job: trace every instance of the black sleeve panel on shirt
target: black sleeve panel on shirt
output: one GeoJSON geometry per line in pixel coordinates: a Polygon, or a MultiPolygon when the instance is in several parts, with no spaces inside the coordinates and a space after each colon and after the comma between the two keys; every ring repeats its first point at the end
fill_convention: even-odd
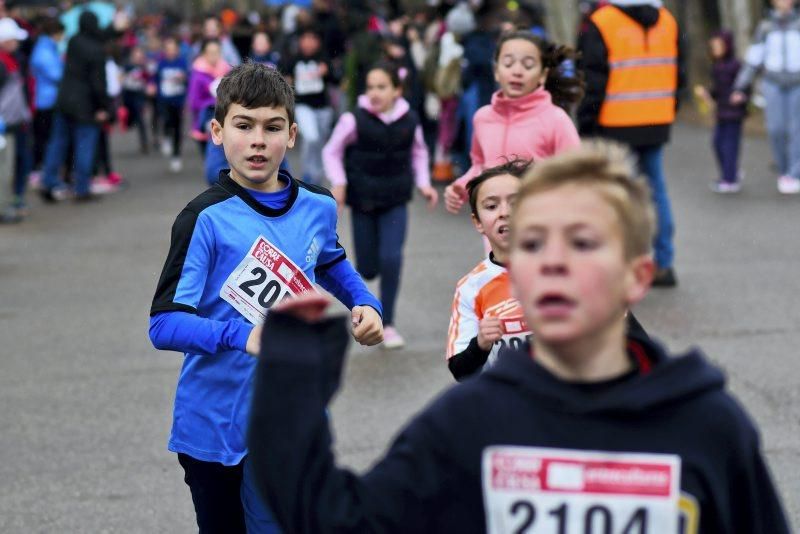
{"type": "Polygon", "coordinates": [[[454,355],[448,359],[448,367],[456,380],[461,381],[478,372],[482,369],[486,362],[491,350],[484,350],[478,344],[477,337],[473,337],[466,348],[461,352],[454,355]]]}
{"type": "Polygon", "coordinates": [[[331,192],[327,188],[314,184],[310,184],[300,180],[297,180],[299,187],[300,187],[312,193],[318,194],[334,198],[331,192]]]}
{"type": "Polygon", "coordinates": [[[182,311],[196,314],[196,309],[190,306],[174,302],[174,298],[181,275],[189,246],[193,235],[199,214],[206,208],[230,198],[232,194],[219,187],[213,186],[193,200],[177,217],[172,227],[170,247],[157,287],[150,310],[150,315],[167,311],[182,311]]]}
{"type": "Polygon", "coordinates": [[[337,241],[337,245],[342,249],[342,254],[333,260],[330,261],[323,264],[320,264],[315,267],[315,273],[319,274],[329,269],[335,265],[347,259],[346,253],[341,245],[337,241]]]}
{"type": "Polygon", "coordinates": [[[170,311],[183,311],[196,314],[196,309],[190,306],[175,303],[174,299],[189,247],[197,221],[198,214],[185,208],[177,217],[172,227],[170,247],[157,287],[150,311],[151,316],[159,312],[170,311]]]}

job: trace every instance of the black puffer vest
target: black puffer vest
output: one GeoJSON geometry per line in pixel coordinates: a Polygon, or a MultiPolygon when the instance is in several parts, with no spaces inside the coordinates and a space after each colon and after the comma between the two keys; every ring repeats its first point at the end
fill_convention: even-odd
{"type": "Polygon", "coordinates": [[[357,108],[353,113],[356,121],[357,141],[348,147],[345,157],[345,168],[348,180],[346,193],[347,203],[354,209],[364,212],[382,211],[407,202],[412,198],[414,180],[411,162],[411,153],[416,127],[420,123],[415,111],[410,111],[397,120],[389,124],[384,123],[380,118],[362,108],[357,108]]]}

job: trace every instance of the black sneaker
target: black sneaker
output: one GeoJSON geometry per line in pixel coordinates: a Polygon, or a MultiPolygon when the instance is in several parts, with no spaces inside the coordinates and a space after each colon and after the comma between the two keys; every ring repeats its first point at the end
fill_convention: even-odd
{"type": "Polygon", "coordinates": [[[652,287],[663,288],[669,288],[676,287],[678,283],[673,269],[671,268],[658,269],[655,274],[652,284],[652,287]]]}
{"type": "Polygon", "coordinates": [[[68,199],[70,196],[70,192],[63,188],[56,188],[52,189],[42,189],[39,191],[39,195],[45,203],[53,204],[68,199]]]}

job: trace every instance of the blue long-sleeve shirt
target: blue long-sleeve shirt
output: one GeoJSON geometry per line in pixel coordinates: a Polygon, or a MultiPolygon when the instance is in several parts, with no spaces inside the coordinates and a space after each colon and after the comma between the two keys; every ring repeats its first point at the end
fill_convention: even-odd
{"type": "Polygon", "coordinates": [[[179,215],[173,227],[170,249],[151,308],[150,337],[156,348],[183,352],[185,356],[177,388],[169,449],[205,461],[236,466],[247,453],[244,440],[249,415],[251,387],[256,360],[244,352],[248,336],[267,308],[284,297],[310,290],[315,281],[349,307],[366,304],[381,313],[381,306],[349,263],[336,235],[336,203],[327,191],[295,180],[282,170],[278,178],[287,186],[275,193],[262,193],[244,189],[224,173],[218,183],[192,201],[179,215]]]}

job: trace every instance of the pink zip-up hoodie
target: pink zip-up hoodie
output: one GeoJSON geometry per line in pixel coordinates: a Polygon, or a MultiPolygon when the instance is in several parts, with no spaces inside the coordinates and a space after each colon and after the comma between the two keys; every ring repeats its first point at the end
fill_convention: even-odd
{"type": "MultiPolygon", "coordinates": [[[[341,116],[322,152],[323,164],[326,175],[333,186],[345,185],[347,181],[344,165],[344,159],[346,148],[357,141],[357,134],[356,121],[354,115],[348,112],[341,116]]],[[[420,125],[415,130],[414,140],[411,150],[412,168],[416,186],[420,188],[430,186],[429,156],[420,125]]],[[[389,124],[401,118],[409,111],[410,107],[407,101],[401,97],[395,103],[394,107],[386,113],[380,114],[373,109],[367,96],[360,94],[357,105],[381,119],[385,124],[389,124]]]]}
{"type": "Polygon", "coordinates": [[[472,164],[468,171],[455,182],[461,185],[465,185],[485,169],[504,163],[504,157],[510,158],[517,157],[539,161],[566,149],[578,146],[580,142],[578,133],[571,119],[564,110],[553,104],[550,93],[541,87],[529,94],[515,99],[506,98],[500,90],[493,94],[491,104],[480,108],[475,114],[473,120],[474,129],[470,154],[472,164]]]}

